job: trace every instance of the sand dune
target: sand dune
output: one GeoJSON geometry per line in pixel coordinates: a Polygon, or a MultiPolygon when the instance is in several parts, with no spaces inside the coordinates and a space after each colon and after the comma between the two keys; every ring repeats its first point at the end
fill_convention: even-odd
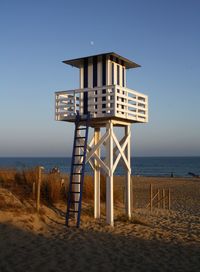
{"type": "Polygon", "coordinates": [[[115,227],[106,226],[104,216],[99,220],[95,220],[86,211],[92,209],[90,204],[84,203],[81,229],[64,227],[64,216],[65,204],[60,204],[53,207],[42,206],[40,215],[35,214],[31,207],[32,203],[20,204],[19,200],[8,191],[0,188],[0,199],[6,198],[6,206],[0,210],[0,271],[123,271],[200,271],[200,229],[199,204],[200,182],[191,179],[185,180],[156,179],[138,178],[134,181],[135,207],[132,220],[128,221],[121,213],[123,209],[123,205],[119,203],[116,207],[115,227]],[[148,200],[148,186],[150,182],[154,182],[154,186],[171,186],[173,190],[172,211],[154,208],[152,212],[144,208],[148,200]]]}

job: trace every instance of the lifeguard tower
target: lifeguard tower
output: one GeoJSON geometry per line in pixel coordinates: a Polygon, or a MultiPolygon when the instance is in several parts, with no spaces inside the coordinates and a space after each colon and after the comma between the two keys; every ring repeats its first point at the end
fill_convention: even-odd
{"type": "Polygon", "coordinates": [[[144,123],[148,122],[148,97],[141,93],[135,91],[126,87],[126,70],[139,67],[141,66],[113,52],[102,54],[63,61],[66,64],[70,65],[79,69],[80,73],[80,81],[79,89],[55,92],[55,120],[75,123],[74,143],[73,148],[67,211],[66,222],[69,226],[69,219],[71,214],[76,214],[77,228],[80,223],[80,219],[82,196],[83,184],[84,180],[85,164],[89,162],[94,172],[94,218],[100,218],[100,171],[104,172],[106,176],[106,222],[111,225],[114,225],[113,199],[113,175],[121,159],[126,173],[126,215],[131,219],[131,130],[130,128],[132,123],[144,123]],[[122,129],[122,137],[119,141],[114,131],[114,127],[122,129]],[[90,143],[88,140],[88,130],[90,127],[94,132],[90,143]],[[106,154],[101,153],[102,147],[105,147],[106,154]]]}

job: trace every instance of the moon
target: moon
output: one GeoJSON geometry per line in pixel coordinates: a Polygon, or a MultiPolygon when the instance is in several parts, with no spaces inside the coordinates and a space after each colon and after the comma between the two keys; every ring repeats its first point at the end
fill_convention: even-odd
{"type": "Polygon", "coordinates": [[[94,41],[90,41],[91,46],[95,45],[94,44],[94,41]]]}

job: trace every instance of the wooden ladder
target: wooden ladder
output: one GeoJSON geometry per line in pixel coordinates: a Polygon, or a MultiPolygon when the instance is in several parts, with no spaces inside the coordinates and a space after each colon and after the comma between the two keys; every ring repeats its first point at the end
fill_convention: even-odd
{"type": "Polygon", "coordinates": [[[75,125],[74,140],[72,154],[70,177],[68,196],[67,205],[66,224],[69,228],[70,219],[75,219],[76,223],[76,227],[80,227],[80,221],[82,201],[82,196],[84,179],[87,150],[88,135],[90,114],[88,113],[86,120],[81,119],[80,115],[77,113],[75,125]],[[79,177],[77,182],[77,177],[79,177]]]}

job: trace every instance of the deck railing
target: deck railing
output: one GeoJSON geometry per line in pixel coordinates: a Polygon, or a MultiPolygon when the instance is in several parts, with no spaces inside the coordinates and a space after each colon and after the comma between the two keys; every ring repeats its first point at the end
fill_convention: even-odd
{"type": "Polygon", "coordinates": [[[105,118],[114,117],[126,119],[138,122],[148,122],[148,97],[143,94],[127,88],[116,85],[108,85],[110,86],[97,87],[93,88],[77,89],[68,91],[64,91],[56,92],[55,97],[55,116],[56,120],[65,121],[72,120],[74,119],[78,110],[80,115],[84,115],[84,98],[87,99],[87,108],[90,113],[92,118],[105,118]]]}

